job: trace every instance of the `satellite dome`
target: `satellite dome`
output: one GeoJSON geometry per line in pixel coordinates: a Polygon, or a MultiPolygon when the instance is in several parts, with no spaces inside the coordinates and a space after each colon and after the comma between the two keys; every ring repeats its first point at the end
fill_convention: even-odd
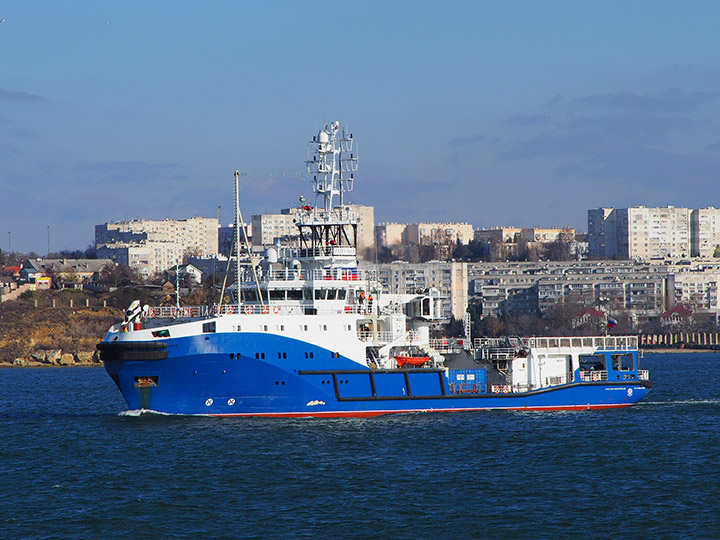
{"type": "Polygon", "coordinates": [[[329,139],[329,136],[327,132],[323,130],[322,132],[321,130],[318,136],[318,142],[322,144],[328,143],[329,139]]]}

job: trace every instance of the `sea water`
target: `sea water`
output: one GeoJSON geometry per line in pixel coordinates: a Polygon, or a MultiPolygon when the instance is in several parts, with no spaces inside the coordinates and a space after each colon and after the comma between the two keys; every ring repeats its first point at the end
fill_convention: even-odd
{"type": "Polygon", "coordinates": [[[236,419],[123,414],[125,403],[102,368],[0,369],[0,539],[137,538],[316,539],[613,538],[720,538],[720,354],[647,354],[641,363],[656,385],[645,402],[627,409],[574,412],[481,412],[392,415],[370,419],[236,419]]]}

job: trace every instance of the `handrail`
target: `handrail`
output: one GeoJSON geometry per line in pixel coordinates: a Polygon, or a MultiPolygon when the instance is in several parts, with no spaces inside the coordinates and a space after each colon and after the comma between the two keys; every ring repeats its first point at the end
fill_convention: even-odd
{"type": "Polygon", "coordinates": [[[638,336],[626,336],[564,337],[540,337],[518,338],[475,338],[473,342],[474,348],[506,348],[517,344],[518,345],[535,349],[582,348],[593,348],[597,350],[638,350],[638,336]]]}
{"type": "Polygon", "coordinates": [[[278,281],[314,280],[317,281],[332,280],[345,281],[360,281],[375,280],[378,272],[371,270],[361,270],[355,267],[334,267],[325,269],[305,270],[298,268],[287,268],[276,270],[265,271],[262,276],[269,280],[278,281]]]}
{"type": "Polygon", "coordinates": [[[143,319],[183,319],[206,318],[219,315],[243,314],[248,315],[290,315],[309,314],[308,310],[313,310],[312,313],[318,315],[373,315],[376,310],[371,310],[366,306],[355,304],[346,304],[334,307],[317,308],[316,305],[299,303],[289,304],[272,304],[246,303],[239,306],[235,304],[228,304],[208,306],[183,306],[179,308],[172,306],[165,306],[151,307],[142,313],[143,319]]]}
{"type": "Polygon", "coordinates": [[[601,381],[608,381],[608,371],[580,371],[579,370],[580,380],[584,382],[601,381]]]}

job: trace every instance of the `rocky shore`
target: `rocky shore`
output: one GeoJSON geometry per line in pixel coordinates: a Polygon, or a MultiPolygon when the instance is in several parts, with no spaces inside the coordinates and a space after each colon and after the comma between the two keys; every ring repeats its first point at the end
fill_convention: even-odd
{"type": "Polygon", "coordinates": [[[70,307],[68,299],[61,297],[56,301],[56,307],[40,305],[36,307],[32,297],[25,301],[21,300],[5,302],[0,306],[0,367],[40,367],[63,366],[86,366],[101,365],[96,344],[102,340],[110,325],[122,318],[122,311],[112,307],[70,307]]]}
{"type": "Polygon", "coordinates": [[[98,351],[92,352],[83,351],[74,353],[64,352],[60,349],[38,349],[27,356],[15,358],[11,363],[0,363],[0,367],[40,367],[63,366],[101,366],[98,351]]]}

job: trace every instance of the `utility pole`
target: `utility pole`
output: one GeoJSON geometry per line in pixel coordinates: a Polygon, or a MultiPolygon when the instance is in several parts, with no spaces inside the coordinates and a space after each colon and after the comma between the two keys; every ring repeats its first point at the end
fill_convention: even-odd
{"type": "Polygon", "coordinates": [[[50,227],[51,226],[47,225],[47,256],[49,259],[50,251],[50,227]]]}

